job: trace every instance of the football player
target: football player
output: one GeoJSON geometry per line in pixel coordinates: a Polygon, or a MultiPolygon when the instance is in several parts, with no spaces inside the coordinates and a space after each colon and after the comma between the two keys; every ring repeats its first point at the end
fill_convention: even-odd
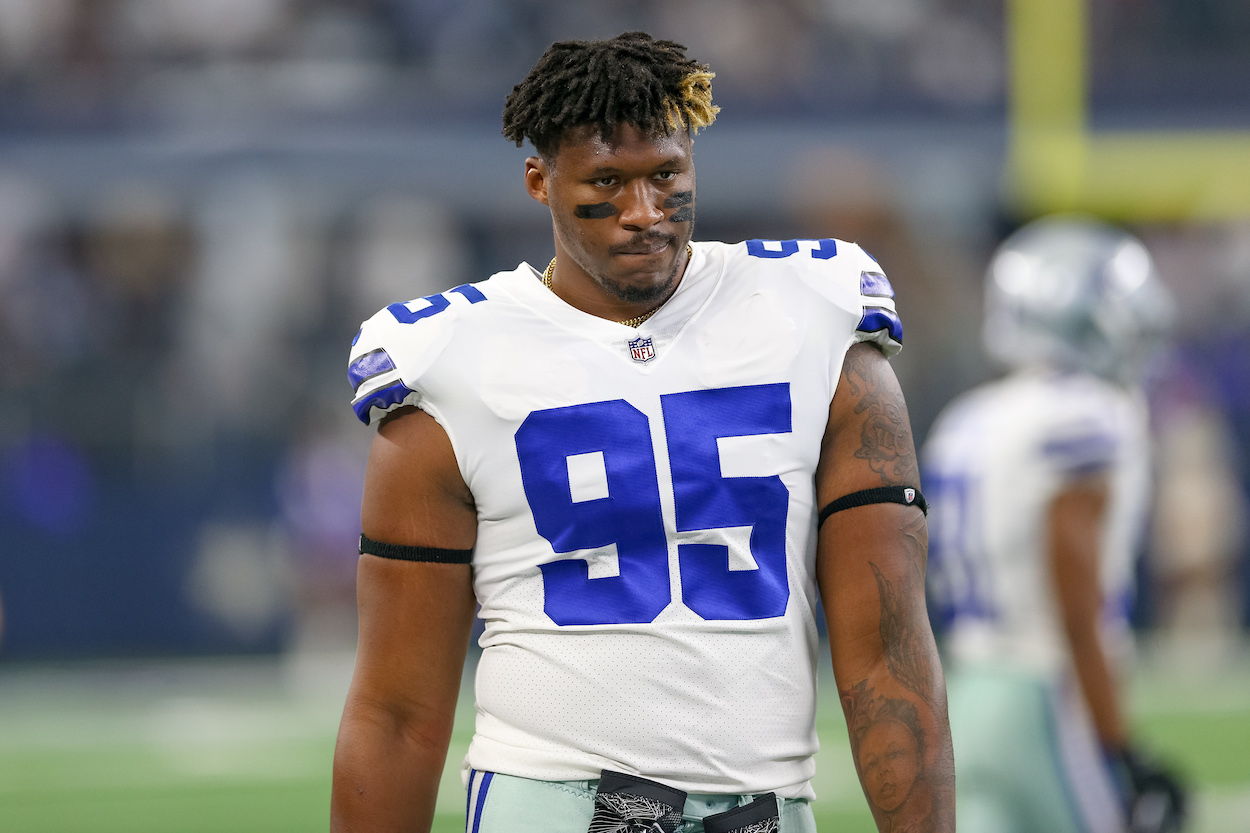
{"type": "Polygon", "coordinates": [[[378,430],[368,464],[358,582],[361,641],[335,754],[333,830],[429,830],[476,602],[485,624],[476,679],[476,727],[464,766],[468,830],[478,833],[582,833],[587,830],[811,832],[818,592],[823,596],[838,686],[865,792],[882,830],[950,831],[953,823],[953,778],[943,679],[924,606],[925,518],[906,406],[887,361],[903,338],[891,286],[878,263],[853,244],[831,239],[692,243],[696,203],[692,135],[715,118],[708,67],[687,58],[683,46],[634,31],[609,40],[555,43],[506,99],[503,135],[536,151],[525,163],[524,187],[552,216],[555,256],[539,269],[527,264],[442,293],[388,306],[365,323],[350,352],[355,413],[378,430]]]}
{"type": "Polygon", "coordinates": [[[1128,615],[1134,558],[1148,504],[1150,467],[1147,416],[1139,384],[1143,369],[1169,327],[1173,306],[1142,243],[1120,230],[1085,217],[1053,216],[1026,225],[1001,244],[988,270],[983,342],[991,355],[1012,369],[1007,376],[959,396],[940,415],[922,452],[931,526],[930,586],[944,633],[958,780],[958,825],[961,833],[1139,833],[1180,830],[1185,797],[1176,779],[1141,755],[1125,717],[1118,672],[1129,646],[1128,615]]]}

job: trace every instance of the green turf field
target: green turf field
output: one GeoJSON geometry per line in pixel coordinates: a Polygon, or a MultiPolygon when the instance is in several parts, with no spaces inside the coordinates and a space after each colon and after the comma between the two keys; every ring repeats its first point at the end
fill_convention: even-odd
{"type": "MultiPolygon", "coordinates": [[[[349,670],[346,657],[316,660],[189,661],[30,668],[0,665],[0,830],[8,833],[234,833],[326,830],[333,739],[349,670]]],[[[1133,683],[1133,709],[1142,733],[1190,774],[1198,788],[1194,833],[1233,833],[1250,829],[1250,662],[1239,662],[1217,672],[1179,673],[1174,669],[1146,668],[1133,683]]],[[[845,833],[874,830],[853,773],[836,697],[822,697],[816,813],[822,830],[845,833]]],[[[442,790],[435,831],[450,833],[463,828],[463,805],[457,768],[471,731],[472,707],[463,701],[442,790]]],[[[832,691],[831,680],[824,680],[824,693],[832,691]]]]}

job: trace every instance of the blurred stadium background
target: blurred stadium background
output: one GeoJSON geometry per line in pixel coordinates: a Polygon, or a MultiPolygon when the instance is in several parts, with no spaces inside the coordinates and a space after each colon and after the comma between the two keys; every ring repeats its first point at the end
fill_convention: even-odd
{"type": "MultiPolygon", "coordinates": [[[[643,29],[681,41],[715,69],[719,122],[698,140],[700,239],[836,236],[860,242],[882,262],[898,290],[909,346],[896,361],[919,440],[947,399],[992,373],[979,354],[980,282],[988,252],[1019,223],[1048,210],[1086,210],[1127,225],[1149,245],[1182,308],[1176,346],[1151,388],[1159,441],[1159,500],[1143,550],[1136,618],[1143,644],[1131,702],[1146,735],[1189,773],[1198,789],[1198,831],[1250,830],[1250,544],[1246,521],[1250,465],[1250,4],[1231,0],[0,0],[0,831],[300,831],[326,828],[330,756],[354,646],[353,585],[359,499],[369,433],[351,415],[343,361],[358,323],[386,302],[439,291],[551,253],[549,215],[522,190],[522,150],[498,136],[502,99],[551,41],[643,29]]],[[[828,830],[871,830],[852,772],[835,698],[824,698],[819,815],[828,830]]],[[[440,803],[439,829],[455,830],[464,817],[453,765],[440,803]]],[[[452,760],[464,749],[473,711],[464,703],[452,760]]]]}

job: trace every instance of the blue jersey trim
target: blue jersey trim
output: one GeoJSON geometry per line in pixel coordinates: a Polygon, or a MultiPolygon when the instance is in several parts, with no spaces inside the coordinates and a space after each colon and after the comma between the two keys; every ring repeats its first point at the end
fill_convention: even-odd
{"type": "Polygon", "coordinates": [[[1117,449],[1116,437],[1106,434],[1092,434],[1082,436],[1050,439],[1043,444],[1042,451],[1044,456],[1076,474],[1084,474],[1093,473],[1107,467],[1113,462],[1117,449]]]}
{"type": "Polygon", "coordinates": [[[895,312],[881,307],[865,307],[860,321],[857,327],[857,331],[865,333],[875,333],[884,330],[888,330],[890,337],[895,341],[901,344],[903,340],[903,330],[901,321],[895,312]]]}
{"type": "Polygon", "coordinates": [[[860,276],[860,293],[865,296],[876,297],[895,298],[895,293],[888,279],[883,273],[863,271],[860,276]]]}
{"type": "Polygon", "coordinates": [[[395,369],[396,365],[384,349],[379,348],[362,355],[350,364],[348,370],[348,378],[355,393],[364,381],[395,369]]]}
{"type": "Polygon", "coordinates": [[[370,423],[370,410],[374,407],[385,409],[403,402],[413,391],[400,381],[386,387],[378,389],[356,403],[352,406],[359,419],[366,425],[370,423]]]}

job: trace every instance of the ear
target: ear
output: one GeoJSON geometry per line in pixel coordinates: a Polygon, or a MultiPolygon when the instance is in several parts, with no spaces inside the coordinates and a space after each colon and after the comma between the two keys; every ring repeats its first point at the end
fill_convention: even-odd
{"type": "Polygon", "coordinates": [[[532,198],[545,205],[549,205],[548,194],[548,189],[550,170],[546,162],[541,157],[533,156],[526,159],[525,182],[527,191],[532,198]]]}

